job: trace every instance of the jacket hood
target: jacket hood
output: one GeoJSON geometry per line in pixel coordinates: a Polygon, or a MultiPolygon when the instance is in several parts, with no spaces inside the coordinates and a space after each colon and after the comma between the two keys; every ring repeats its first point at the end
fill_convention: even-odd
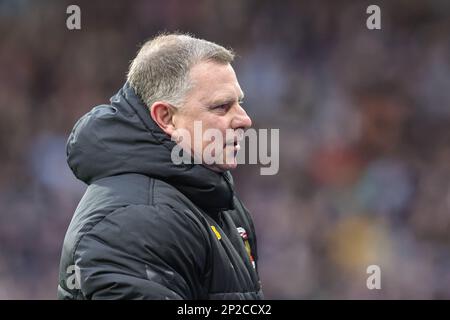
{"type": "Polygon", "coordinates": [[[69,166],[77,178],[88,184],[105,177],[128,173],[138,173],[167,182],[177,188],[195,204],[208,212],[233,209],[233,191],[232,178],[230,172],[218,173],[198,164],[184,164],[176,165],[171,160],[171,150],[176,145],[167,134],[163,132],[151,117],[144,104],[127,82],[122,89],[110,99],[110,104],[97,106],[77,121],[69,137],[67,144],[67,159],[69,166]]]}

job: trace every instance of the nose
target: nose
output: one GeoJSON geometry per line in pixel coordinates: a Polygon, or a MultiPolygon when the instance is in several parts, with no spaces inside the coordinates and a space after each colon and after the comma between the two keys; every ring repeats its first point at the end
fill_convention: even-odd
{"type": "Polygon", "coordinates": [[[232,120],[232,124],[231,124],[233,129],[239,129],[239,128],[243,129],[247,129],[251,127],[252,125],[252,121],[251,119],[243,108],[238,104],[237,105],[236,112],[232,120]]]}

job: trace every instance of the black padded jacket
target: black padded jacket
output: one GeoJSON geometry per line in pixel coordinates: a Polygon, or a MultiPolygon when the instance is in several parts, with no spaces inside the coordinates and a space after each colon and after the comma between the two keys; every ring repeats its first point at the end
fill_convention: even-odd
{"type": "Polygon", "coordinates": [[[76,210],[65,236],[60,265],[58,292],[58,299],[263,299],[258,270],[257,244],[254,227],[250,214],[235,194],[230,172],[217,173],[197,164],[174,165],[170,157],[171,151],[175,144],[152,120],[146,108],[127,83],[112,99],[110,104],[95,107],[75,124],[67,143],[68,164],[77,178],[89,185],[76,210]]]}

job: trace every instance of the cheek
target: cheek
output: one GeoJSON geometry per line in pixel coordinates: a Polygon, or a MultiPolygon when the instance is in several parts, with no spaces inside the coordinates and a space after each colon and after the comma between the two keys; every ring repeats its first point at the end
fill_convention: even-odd
{"type": "Polygon", "coordinates": [[[217,147],[222,146],[226,141],[226,131],[224,127],[219,123],[215,122],[217,123],[207,124],[203,124],[203,145],[210,145],[208,144],[213,143],[217,144],[217,147]]]}
{"type": "Polygon", "coordinates": [[[202,123],[203,131],[210,129],[218,130],[222,133],[224,138],[224,136],[226,131],[226,129],[231,128],[230,126],[230,122],[228,121],[226,117],[221,117],[216,116],[212,117],[207,117],[203,119],[202,118],[202,123]]]}
{"type": "Polygon", "coordinates": [[[212,142],[211,136],[217,135],[219,133],[224,144],[226,139],[226,130],[230,128],[230,121],[224,116],[220,116],[202,113],[193,116],[185,117],[180,117],[177,120],[177,127],[185,129],[189,131],[191,135],[192,143],[196,142],[201,144],[204,148],[212,142]]]}

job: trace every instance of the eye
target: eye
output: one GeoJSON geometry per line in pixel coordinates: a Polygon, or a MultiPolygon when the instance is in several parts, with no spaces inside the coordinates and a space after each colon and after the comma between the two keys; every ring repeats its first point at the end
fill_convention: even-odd
{"type": "Polygon", "coordinates": [[[214,106],[211,109],[213,110],[224,111],[228,110],[230,106],[229,104],[222,104],[214,106]]]}

